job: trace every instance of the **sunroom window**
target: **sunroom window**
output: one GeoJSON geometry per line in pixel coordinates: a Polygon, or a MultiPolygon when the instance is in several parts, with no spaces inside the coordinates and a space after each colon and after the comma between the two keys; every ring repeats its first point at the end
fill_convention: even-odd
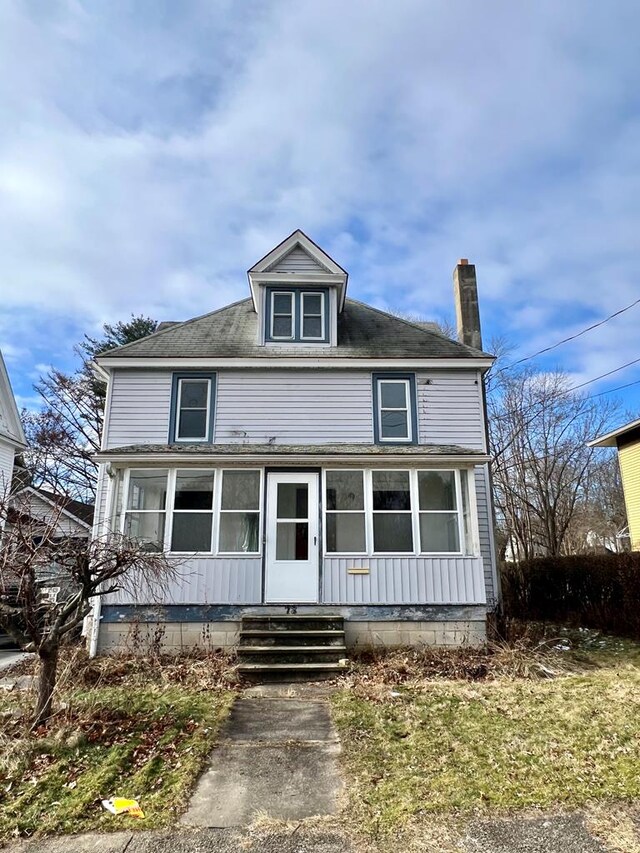
{"type": "Polygon", "coordinates": [[[363,471],[326,471],[326,540],[328,553],[366,553],[366,528],[363,471]]]}
{"type": "Polygon", "coordinates": [[[418,471],[419,513],[421,552],[460,552],[460,517],[458,506],[455,471],[418,471]]]}
{"type": "Polygon", "coordinates": [[[219,541],[218,549],[219,553],[259,553],[260,488],[261,478],[260,470],[239,471],[225,470],[222,474],[219,541]]]}
{"type": "Polygon", "coordinates": [[[214,471],[193,471],[185,470],[176,472],[172,521],[171,552],[211,552],[212,538],[214,471]]]}
{"type": "Polygon", "coordinates": [[[147,549],[160,551],[163,547],[166,516],[167,488],[167,470],[133,470],[130,472],[124,524],[124,532],[126,536],[138,541],[147,549]]]}
{"type": "Polygon", "coordinates": [[[373,518],[373,544],[375,553],[396,552],[413,552],[414,548],[413,543],[410,478],[410,471],[372,471],[373,518]]]}

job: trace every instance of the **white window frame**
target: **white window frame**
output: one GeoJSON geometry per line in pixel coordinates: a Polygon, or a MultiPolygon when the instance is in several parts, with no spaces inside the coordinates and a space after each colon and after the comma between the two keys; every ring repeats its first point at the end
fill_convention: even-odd
{"type": "Polygon", "coordinates": [[[223,468],[217,469],[220,475],[215,480],[216,497],[213,504],[218,508],[215,514],[216,535],[215,540],[216,555],[228,557],[257,557],[262,555],[264,490],[264,470],[260,468],[223,468]],[[258,550],[254,552],[236,551],[221,551],[220,546],[220,523],[223,514],[237,514],[247,512],[258,512],[258,550]],[[255,471],[259,472],[259,491],[258,508],[254,510],[222,510],[222,490],[223,476],[226,471],[234,472],[239,471],[246,472],[255,471]]]}
{"type": "Polygon", "coordinates": [[[300,293],[300,315],[299,319],[300,325],[300,341],[325,341],[326,337],[326,311],[325,307],[326,293],[322,291],[306,291],[302,290],[300,293]],[[304,336],[304,325],[305,311],[304,306],[305,298],[310,296],[319,296],[321,309],[319,314],[309,314],[308,317],[316,317],[320,316],[321,320],[321,336],[304,336]]]}
{"type": "Polygon", "coordinates": [[[218,469],[212,468],[184,468],[176,467],[169,470],[168,485],[168,500],[169,506],[167,520],[165,527],[165,551],[170,554],[185,555],[213,554],[214,532],[216,514],[215,493],[218,477],[218,469]],[[212,515],[210,546],[209,551],[174,551],[171,547],[173,531],[174,514],[195,514],[212,515]],[[211,474],[213,478],[212,499],[212,507],[208,510],[176,510],[175,505],[177,478],[178,472],[187,472],[191,474],[211,474]]]}
{"type": "Polygon", "coordinates": [[[395,468],[382,468],[370,469],[370,479],[369,483],[370,489],[371,513],[371,537],[370,541],[371,549],[371,554],[374,556],[386,557],[392,555],[411,556],[417,554],[416,545],[416,528],[414,504],[415,495],[412,475],[414,472],[409,469],[395,468]],[[412,550],[404,551],[385,551],[379,552],[375,551],[374,515],[399,514],[409,515],[411,519],[412,541],[412,550]],[[397,472],[409,475],[408,480],[410,503],[410,510],[375,510],[373,507],[373,474],[379,472],[386,473],[397,472]]]}
{"type": "Polygon", "coordinates": [[[453,558],[465,556],[476,558],[479,554],[479,539],[474,469],[465,467],[467,471],[467,494],[470,516],[470,541],[466,541],[462,505],[462,495],[461,468],[360,468],[348,467],[340,468],[332,467],[323,470],[322,483],[323,529],[323,553],[328,559],[356,557],[394,558],[429,557],[453,558]],[[327,547],[327,515],[335,512],[354,513],[363,512],[359,510],[332,511],[327,509],[326,492],[327,485],[326,476],[327,472],[351,470],[363,472],[365,529],[366,552],[328,552],[327,547]],[[375,552],[374,547],[373,512],[381,514],[390,513],[410,514],[412,518],[413,551],[375,552]],[[420,513],[453,513],[457,514],[458,531],[460,546],[459,551],[422,551],[420,532],[420,513]],[[373,510],[373,471],[389,472],[398,471],[409,474],[411,510],[373,510]],[[422,471],[431,472],[454,472],[456,495],[456,510],[419,510],[418,474],[422,471]]]}
{"type": "Polygon", "coordinates": [[[331,468],[322,470],[322,503],[324,516],[323,521],[323,552],[327,557],[348,556],[367,556],[369,553],[371,539],[369,530],[367,500],[368,487],[367,478],[367,470],[359,468],[331,468]],[[346,471],[352,472],[355,471],[361,472],[363,476],[363,510],[329,510],[327,507],[326,493],[327,485],[327,474],[335,472],[343,472],[346,471]],[[359,514],[364,516],[365,547],[364,551],[329,551],[327,541],[327,516],[336,514],[359,514]]]}
{"type": "Polygon", "coordinates": [[[122,505],[120,523],[120,532],[123,536],[126,535],[126,521],[128,513],[141,513],[145,514],[160,513],[164,514],[164,537],[162,543],[162,551],[166,551],[167,541],[167,531],[169,523],[170,479],[171,469],[167,468],[149,468],[140,467],[125,469],[122,487],[122,505]],[[131,471],[165,471],[167,478],[167,489],[164,510],[150,510],[128,509],[128,503],[131,475],[131,471]]]}
{"type": "Polygon", "coordinates": [[[176,466],[157,469],[151,467],[125,468],[122,483],[122,506],[118,525],[120,533],[125,534],[127,512],[161,513],[165,514],[164,536],[162,544],[162,551],[169,555],[214,558],[218,557],[233,559],[243,558],[247,559],[262,558],[263,549],[265,468],[228,467],[224,468],[214,467],[209,468],[176,466]],[[259,525],[258,540],[258,552],[223,552],[218,549],[222,490],[222,474],[224,470],[235,471],[255,470],[260,473],[259,525]],[[180,510],[176,512],[190,512],[213,513],[211,551],[171,551],[171,545],[173,526],[173,516],[175,511],[175,489],[178,471],[201,472],[212,473],[214,478],[213,506],[211,510],[180,510]],[[164,510],[127,510],[131,470],[138,471],[155,471],[164,470],[167,474],[167,495],[164,510]]]}
{"type": "MultiPolygon", "coordinates": [[[[176,398],[176,421],[175,434],[174,438],[177,443],[182,442],[186,443],[203,442],[208,442],[210,431],[211,407],[211,378],[207,377],[194,377],[179,377],[176,398]],[[205,431],[204,436],[184,436],[180,437],[180,425],[182,416],[183,408],[180,404],[182,393],[182,388],[185,383],[205,382],[207,386],[206,397],[206,414],[205,431]]],[[[183,407],[185,411],[202,411],[202,408],[183,407]]]]}
{"type": "Polygon", "coordinates": [[[381,443],[413,443],[414,438],[413,433],[413,420],[411,390],[411,381],[408,379],[396,378],[377,378],[377,411],[376,416],[378,420],[378,441],[381,443]],[[397,437],[387,437],[383,436],[382,416],[383,411],[400,411],[406,413],[407,423],[407,436],[397,437]],[[402,384],[405,388],[405,407],[383,407],[382,402],[382,384],[402,384]]]}
{"type": "Polygon", "coordinates": [[[293,341],[295,338],[295,324],[296,320],[295,311],[295,293],[292,291],[272,291],[270,295],[270,307],[269,305],[270,315],[269,323],[270,331],[270,338],[275,341],[293,341]],[[274,320],[276,316],[279,317],[290,316],[291,320],[291,335],[287,336],[278,336],[274,334],[274,320]],[[290,310],[289,314],[275,313],[275,296],[286,296],[289,298],[290,310]]]}
{"type": "Polygon", "coordinates": [[[462,491],[460,469],[437,469],[416,469],[416,485],[418,544],[418,552],[421,556],[426,554],[431,555],[446,555],[461,556],[465,554],[466,548],[464,529],[462,501],[462,491]],[[446,514],[450,515],[455,513],[457,517],[458,537],[460,548],[458,551],[444,551],[440,552],[432,551],[423,551],[422,548],[420,522],[420,516],[425,515],[446,514]],[[441,473],[453,471],[456,502],[456,510],[420,510],[419,497],[418,474],[425,471],[429,473],[441,473]]]}

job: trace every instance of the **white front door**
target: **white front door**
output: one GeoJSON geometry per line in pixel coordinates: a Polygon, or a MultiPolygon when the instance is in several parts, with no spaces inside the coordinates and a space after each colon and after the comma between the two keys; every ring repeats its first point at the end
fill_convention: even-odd
{"type": "Polygon", "coordinates": [[[318,474],[302,473],[269,473],[267,481],[265,597],[266,603],[318,603],[319,577],[319,537],[318,474]]]}

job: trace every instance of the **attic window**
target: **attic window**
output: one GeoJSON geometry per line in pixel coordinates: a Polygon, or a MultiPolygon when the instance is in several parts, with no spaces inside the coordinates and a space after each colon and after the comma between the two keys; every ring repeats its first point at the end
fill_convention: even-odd
{"type": "Polygon", "coordinates": [[[265,337],[267,342],[294,342],[325,343],[329,340],[328,332],[329,328],[328,319],[329,289],[292,288],[293,289],[267,289],[265,337]]]}

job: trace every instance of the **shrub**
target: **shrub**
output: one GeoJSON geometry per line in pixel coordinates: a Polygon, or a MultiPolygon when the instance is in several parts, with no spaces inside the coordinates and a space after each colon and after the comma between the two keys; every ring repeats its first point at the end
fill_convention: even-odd
{"type": "Polygon", "coordinates": [[[504,564],[501,569],[504,609],[506,617],[596,628],[609,633],[640,639],[640,552],[618,554],[600,554],[537,558],[519,563],[504,564]]]}

